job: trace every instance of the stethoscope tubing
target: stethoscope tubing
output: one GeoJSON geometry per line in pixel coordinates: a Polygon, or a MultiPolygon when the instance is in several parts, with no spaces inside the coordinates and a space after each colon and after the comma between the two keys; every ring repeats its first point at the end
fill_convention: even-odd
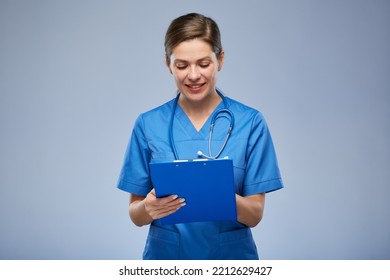
{"type": "MultiPolygon", "coordinates": [[[[218,89],[216,91],[222,99],[224,104],[224,108],[216,111],[212,117],[211,122],[208,143],[208,155],[203,154],[200,150],[197,155],[204,157],[208,159],[217,159],[221,154],[226,146],[234,126],[235,119],[234,118],[234,114],[228,109],[228,105],[225,97],[218,89]],[[229,115],[230,119],[230,123],[228,131],[225,139],[223,144],[218,152],[215,156],[212,156],[211,147],[213,130],[216,122],[218,118],[229,118],[225,114],[229,115]]],[[[171,116],[169,126],[169,135],[171,147],[174,154],[175,159],[179,161],[179,158],[174,139],[173,132],[173,126],[175,114],[177,108],[179,96],[182,93],[178,92],[173,104],[171,116]]]]}

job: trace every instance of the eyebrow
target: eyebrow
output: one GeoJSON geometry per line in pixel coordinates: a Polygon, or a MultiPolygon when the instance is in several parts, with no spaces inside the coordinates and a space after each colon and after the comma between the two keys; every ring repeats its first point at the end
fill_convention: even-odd
{"type": "MultiPolygon", "coordinates": [[[[207,56],[202,58],[201,58],[196,61],[198,62],[207,60],[210,61],[212,60],[211,57],[207,56]]],[[[174,62],[177,63],[186,63],[189,61],[182,59],[175,59],[174,62]]]]}

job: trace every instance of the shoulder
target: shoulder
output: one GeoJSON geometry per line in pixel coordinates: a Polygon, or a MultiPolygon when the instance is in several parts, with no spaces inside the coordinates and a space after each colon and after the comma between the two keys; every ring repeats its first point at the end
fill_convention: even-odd
{"type": "Polygon", "coordinates": [[[229,97],[225,96],[226,101],[228,106],[228,109],[232,111],[236,116],[237,119],[237,117],[242,118],[246,118],[252,120],[256,119],[259,120],[264,120],[264,116],[263,115],[259,110],[249,106],[243,103],[229,97]]]}
{"type": "Polygon", "coordinates": [[[141,116],[146,117],[153,117],[157,115],[158,116],[171,112],[174,102],[175,99],[173,99],[159,106],[147,111],[142,113],[141,116]]]}
{"type": "Polygon", "coordinates": [[[159,106],[142,113],[138,116],[136,123],[136,125],[139,125],[145,123],[151,123],[155,124],[157,122],[162,122],[169,121],[171,115],[172,109],[174,103],[174,99],[171,100],[159,106]]]}

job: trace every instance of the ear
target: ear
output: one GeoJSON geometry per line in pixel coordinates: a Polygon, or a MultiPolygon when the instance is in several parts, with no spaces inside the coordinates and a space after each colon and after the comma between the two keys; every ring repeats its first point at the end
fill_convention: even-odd
{"type": "Polygon", "coordinates": [[[225,51],[221,50],[218,60],[218,71],[221,71],[224,61],[224,52],[225,51]]]}

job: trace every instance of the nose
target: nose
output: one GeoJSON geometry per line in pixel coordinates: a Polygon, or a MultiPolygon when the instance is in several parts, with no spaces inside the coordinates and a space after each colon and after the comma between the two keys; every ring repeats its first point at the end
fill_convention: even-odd
{"type": "Polygon", "coordinates": [[[201,75],[199,69],[195,66],[191,66],[188,75],[188,79],[191,81],[196,81],[200,79],[201,75]]]}

